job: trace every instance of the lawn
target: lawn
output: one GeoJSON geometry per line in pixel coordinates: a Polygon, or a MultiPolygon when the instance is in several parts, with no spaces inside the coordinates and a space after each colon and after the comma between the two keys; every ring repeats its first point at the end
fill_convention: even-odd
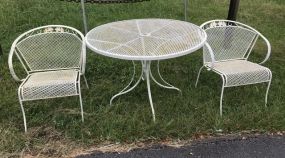
{"type": "MultiPolygon", "coordinates": [[[[114,106],[109,106],[109,99],[127,84],[132,74],[132,66],[131,62],[108,58],[88,51],[86,77],[89,82],[90,90],[83,86],[82,91],[85,116],[85,122],[81,123],[79,101],[78,97],[74,97],[28,102],[24,102],[28,126],[28,134],[24,133],[23,122],[17,95],[17,89],[19,83],[14,82],[9,72],[7,61],[9,50],[12,43],[21,33],[38,26],[50,24],[61,24],[71,26],[83,31],[80,13],[79,4],[53,0],[0,0],[0,42],[3,48],[3,54],[0,58],[0,149],[0,157],[17,157],[21,154],[29,154],[42,157],[47,156],[55,157],[65,155],[76,148],[86,148],[93,145],[105,143],[130,143],[144,141],[156,141],[170,139],[190,139],[199,134],[209,134],[214,135],[222,129],[222,133],[237,133],[241,131],[275,132],[285,130],[285,53],[285,0],[241,0],[238,21],[245,23],[257,29],[268,38],[272,46],[272,55],[270,59],[265,65],[271,69],[273,73],[272,86],[270,90],[268,107],[264,108],[264,98],[267,84],[262,84],[226,89],[224,99],[224,114],[222,119],[219,115],[219,100],[222,80],[215,73],[203,71],[198,88],[194,87],[196,77],[198,70],[202,64],[202,54],[201,50],[189,55],[174,59],[161,62],[161,71],[168,81],[182,90],[182,96],[176,91],[163,89],[153,84],[152,89],[154,106],[156,110],[157,122],[153,124],[147,95],[146,84],[142,82],[135,90],[128,94],[120,97],[113,102],[114,106]]],[[[132,4],[87,5],[89,24],[90,28],[113,21],[138,18],[167,18],[183,20],[183,0],[152,0],[148,2],[132,4]]],[[[189,14],[188,20],[198,25],[208,20],[227,18],[229,0],[190,0],[189,14]]],[[[260,43],[254,50],[251,57],[252,61],[262,61],[266,54],[266,47],[260,43]]],[[[20,69],[20,64],[16,62],[16,69],[20,69]]]]}

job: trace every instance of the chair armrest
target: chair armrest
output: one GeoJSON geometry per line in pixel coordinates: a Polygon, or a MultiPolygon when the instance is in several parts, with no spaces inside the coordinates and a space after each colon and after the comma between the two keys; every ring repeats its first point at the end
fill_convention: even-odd
{"type": "Polygon", "coordinates": [[[210,70],[211,69],[212,69],[214,65],[215,60],[213,51],[209,44],[208,44],[206,41],[205,46],[208,50],[208,52],[211,54],[209,54],[211,58],[210,70]]]}
{"type": "Polygon", "coordinates": [[[258,64],[264,64],[269,58],[271,54],[271,47],[270,43],[267,38],[266,38],[261,34],[259,32],[259,35],[266,43],[268,49],[267,50],[267,54],[264,60],[258,64]]]}

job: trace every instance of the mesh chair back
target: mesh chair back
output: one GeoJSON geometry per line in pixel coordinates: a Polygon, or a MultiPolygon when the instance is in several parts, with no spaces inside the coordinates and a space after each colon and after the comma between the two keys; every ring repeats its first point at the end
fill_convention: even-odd
{"type": "Polygon", "coordinates": [[[49,26],[30,31],[22,35],[22,38],[17,41],[15,45],[15,52],[22,62],[22,63],[26,68],[28,72],[39,71],[53,70],[62,69],[81,69],[82,62],[83,58],[83,50],[85,49],[82,42],[84,37],[80,35],[77,31],[62,27],[51,27],[49,26]]]}
{"type": "MultiPolygon", "coordinates": [[[[213,50],[215,61],[219,61],[235,59],[246,59],[251,51],[257,39],[258,35],[256,31],[233,22],[219,21],[213,21],[209,23],[208,24],[202,25],[206,32],[208,37],[207,36],[207,41],[213,50]]],[[[211,60],[210,55],[207,48],[205,46],[203,50],[204,54],[204,62],[210,62],[211,60]]]]}

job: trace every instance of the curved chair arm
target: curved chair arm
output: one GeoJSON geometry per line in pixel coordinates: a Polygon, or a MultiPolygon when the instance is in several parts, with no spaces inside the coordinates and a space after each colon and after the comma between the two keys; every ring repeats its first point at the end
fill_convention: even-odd
{"type": "Polygon", "coordinates": [[[209,54],[211,58],[210,70],[211,69],[212,69],[214,65],[215,60],[213,51],[209,44],[208,44],[206,41],[205,46],[208,50],[210,54],[209,54]]]}
{"type": "Polygon", "coordinates": [[[267,54],[264,60],[258,64],[264,64],[269,58],[271,54],[271,45],[267,38],[262,35],[262,34],[258,32],[260,37],[265,41],[268,49],[267,50],[267,54]]]}
{"type": "Polygon", "coordinates": [[[14,80],[18,81],[18,82],[22,81],[16,74],[14,70],[13,63],[12,59],[14,54],[15,49],[16,41],[15,41],[12,46],[9,54],[8,60],[8,64],[10,72],[14,80]]]}

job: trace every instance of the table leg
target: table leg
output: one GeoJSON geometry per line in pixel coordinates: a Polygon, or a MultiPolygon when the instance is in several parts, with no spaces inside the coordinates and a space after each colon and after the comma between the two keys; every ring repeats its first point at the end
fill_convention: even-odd
{"type": "Polygon", "coordinates": [[[150,71],[150,76],[153,81],[158,85],[161,87],[168,89],[173,89],[179,91],[181,94],[182,91],[178,88],[172,85],[166,81],[165,81],[161,75],[159,66],[159,62],[158,60],[157,67],[157,71],[160,78],[164,83],[165,85],[162,84],[157,81],[153,76],[151,70],[150,71]]]}
{"type": "Polygon", "coordinates": [[[135,76],[136,72],[135,71],[135,67],[136,69],[134,61],[132,61],[133,63],[133,73],[132,78],[128,85],[122,90],[117,94],[112,97],[110,101],[110,105],[112,105],[112,101],[117,97],[119,96],[127,93],[134,89],[140,82],[142,80],[143,74],[143,67],[141,73],[141,74],[137,82],[130,88],[129,88],[132,83],[133,83],[135,76]]]}
{"type": "Polygon", "coordinates": [[[153,105],[151,92],[150,83],[150,76],[151,72],[150,67],[151,61],[142,61],[142,65],[145,76],[146,81],[147,83],[147,87],[149,100],[152,112],[153,120],[155,123],[155,111],[153,105]]]}
{"type": "Polygon", "coordinates": [[[157,70],[161,80],[163,81],[165,85],[162,84],[157,81],[153,76],[151,70],[151,61],[141,61],[142,65],[141,75],[140,76],[136,83],[131,87],[129,86],[134,82],[135,74],[136,74],[135,69],[135,63],[133,62],[134,67],[132,79],[131,80],[127,86],[117,94],[112,97],[110,101],[110,105],[112,105],[112,101],[117,97],[121,95],[125,94],[131,91],[139,84],[141,80],[146,80],[147,84],[148,95],[151,108],[152,112],[153,121],[155,122],[156,118],[155,117],[155,112],[152,99],[150,84],[150,79],[151,79],[158,85],[164,88],[171,89],[173,89],[181,92],[181,90],[173,86],[167,82],[163,79],[160,73],[159,66],[159,61],[157,65],[157,70]]]}

